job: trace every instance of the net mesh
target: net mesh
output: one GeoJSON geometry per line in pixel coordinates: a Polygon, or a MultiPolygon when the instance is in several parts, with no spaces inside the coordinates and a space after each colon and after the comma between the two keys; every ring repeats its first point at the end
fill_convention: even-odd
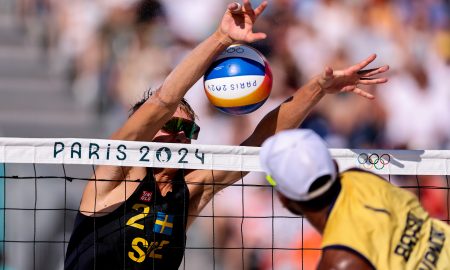
{"type": "MultiPolygon", "coordinates": [[[[272,187],[265,181],[259,165],[257,147],[243,147],[204,145],[160,144],[141,142],[77,139],[36,139],[2,138],[0,142],[0,245],[2,261],[0,269],[63,269],[66,251],[84,186],[93,173],[96,165],[108,165],[239,171],[251,171],[247,175],[217,194],[200,214],[187,233],[187,245],[181,269],[313,269],[320,257],[320,237],[303,217],[293,215],[281,206],[272,187]]],[[[389,181],[415,193],[432,216],[449,223],[450,187],[450,150],[421,151],[391,150],[331,149],[332,154],[342,170],[352,167],[362,168],[381,174],[389,181]]],[[[222,189],[221,185],[213,188],[222,189]]]]}

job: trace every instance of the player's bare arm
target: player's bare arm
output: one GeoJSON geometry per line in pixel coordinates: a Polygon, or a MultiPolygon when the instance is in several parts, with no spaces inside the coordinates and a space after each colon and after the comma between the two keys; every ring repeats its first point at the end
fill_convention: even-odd
{"type": "MultiPolygon", "coordinates": [[[[366,59],[343,70],[334,70],[328,67],[324,71],[321,75],[316,76],[305,85],[299,88],[293,96],[289,98],[278,107],[269,113],[262,119],[253,132],[241,145],[246,146],[259,146],[269,137],[274,134],[283,130],[297,128],[311,111],[314,106],[327,94],[331,94],[343,92],[352,92],[365,98],[373,99],[374,96],[360,88],[360,85],[370,85],[379,84],[387,82],[387,78],[377,78],[373,76],[382,74],[390,68],[387,65],[370,69],[364,70],[365,67],[375,60],[376,55],[371,55],[366,59]]],[[[192,201],[191,210],[193,215],[198,214],[206,205],[212,197],[217,192],[241,178],[247,172],[215,171],[201,171],[193,173],[192,181],[205,181],[206,185],[196,185],[192,186],[192,191],[199,195],[192,201]],[[216,185],[213,193],[213,180],[216,185]]]]}
{"type": "MultiPolygon", "coordinates": [[[[111,139],[122,140],[151,141],[155,135],[167,120],[169,120],[177,108],[181,99],[187,91],[202,75],[204,71],[217,54],[221,52],[229,43],[226,36],[222,33],[216,32],[193,50],[170,74],[157,92],[132,115],[119,130],[112,135],[111,139]]],[[[93,191],[88,189],[95,189],[99,202],[103,199],[121,183],[120,181],[105,181],[93,183],[89,182],[84,193],[81,206],[84,206],[83,202],[85,197],[92,198],[93,191]]],[[[129,168],[106,166],[99,166],[96,170],[94,177],[97,179],[117,180],[129,177],[129,168]]],[[[136,179],[135,175],[131,175],[131,179],[136,179]]]]}
{"type": "MultiPolygon", "coordinates": [[[[156,93],[139,108],[111,138],[117,140],[150,141],[175,112],[181,100],[194,83],[198,81],[218,54],[235,41],[246,42],[253,42],[266,37],[265,33],[253,33],[253,26],[254,22],[267,6],[267,1],[253,9],[249,0],[245,0],[242,5],[235,3],[229,5],[217,30],[208,38],[196,47],[168,76],[156,93]]],[[[109,196],[114,193],[123,194],[123,189],[119,186],[125,179],[141,179],[145,174],[144,170],[133,171],[130,167],[99,166],[92,178],[112,180],[113,181],[92,181],[87,184],[82,198],[80,210],[91,210],[97,205],[98,210],[104,208],[111,203],[101,203],[109,196]]]]}

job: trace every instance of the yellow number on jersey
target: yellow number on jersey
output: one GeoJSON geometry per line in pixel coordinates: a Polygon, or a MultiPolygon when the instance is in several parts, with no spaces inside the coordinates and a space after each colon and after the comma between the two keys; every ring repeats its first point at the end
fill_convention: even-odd
{"type": "Polygon", "coordinates": [[[136,223],[138,221],[141,219],[145,218],[149,213],[150,212],[150,208],[148,205],[142,204],[136,204],[131,207],[135,210],[143,209],[141,214],[139,214],[130,218],[127,222],[126,225],[134,227],[138,229],[142,230],[144,229],[144,225],[136,223]]]}

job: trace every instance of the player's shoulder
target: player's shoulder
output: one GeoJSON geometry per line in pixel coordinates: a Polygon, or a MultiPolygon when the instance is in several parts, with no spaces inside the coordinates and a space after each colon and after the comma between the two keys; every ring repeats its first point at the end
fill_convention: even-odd
{"type": "Polygon", "coordinates": [[[370,171],[354,167],[347,169],[342,172],[341,174],[347,174],[364,175],[368,175],[377,177],[381,177],[375,173],[374,173],[370,171]]]}
{"type": "Polygon", "coordinates": [[[340,177],[341,179],[350,180],[354,180],[358,181],[362,180],[367,181],[373,181],[376,183],[384,185],[389,183],[387,180],[380,175],[370,171],[357,168],[350,168],[340,173],[340,177]]]}

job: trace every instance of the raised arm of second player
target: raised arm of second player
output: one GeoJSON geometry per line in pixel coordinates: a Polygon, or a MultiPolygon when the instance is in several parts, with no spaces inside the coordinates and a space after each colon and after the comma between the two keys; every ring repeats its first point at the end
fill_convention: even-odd
{"type": "Polygon", "coordinates": [[[387,82],[387,78],[377,78],[373,76],[386,72],[389,68],[387,65],[372,69],[362,70],[377,58],[374,53],[364,60],[343,70],[334,70],[327,66],[323,73],[313,78],[305,85],[299,88],[294,95],[281,104],[262,119],[248,139],[244,141],[241,145],[252,146],[259,146],[270,136],[280,131],[299,127],[299,126],[313,108],[325,94],[333,94],[343,92],[352,92],[365,98],[374,99],[373,95],[365,91],[358,86],[363,85],[373,85],[387,82]]]}
{"type": "MultiPolygon", "coordinates": [[[[383,66],[372,69],[361,70],[376,59],[376,55],[371,55],[366,59],[343,70],[333,70],[327,66],[322,74],[313,78],[305,85],[299,88],[295,94],[266,115],[259,123],[253,133],[240,145],[249,146],[259,146],[270,136],[282,130],[297,128],[306,117],[312,109],[321,99],[324,95],[342,92],[352,92],[368,99],[374,99],[373,95],[359,88],[359,85],[370,85],[383,83],[388,80],[385,78],[375,78],[374,76],[385,72],[390,68],[387,66],[383,66]]],[[[246,174],[245,172],[219,171],[214,171],[212,176],[210,171],[204,171],[198,170],[190,173],[187,178],[188,182],[201,182],[208,183],[208,185],[191,185],[190,190],[191,194],[190,213],[188,225],[193,221],[193,217],[199,213],[212,197],[216,193],[225,187],[232,184],[246,174]],[[215,185],[211,185],[213,181],[215,185]]]]}

